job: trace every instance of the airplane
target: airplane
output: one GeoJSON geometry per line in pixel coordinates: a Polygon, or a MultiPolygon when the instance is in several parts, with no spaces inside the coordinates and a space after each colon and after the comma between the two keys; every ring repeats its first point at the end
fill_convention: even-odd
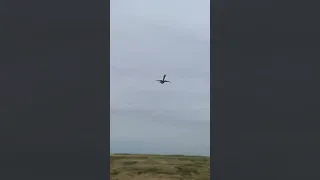
{"type": "Polygon", "coordinates": [[[168,82],[172,83],[169,81],[165,80],[166,75],[164,73],[163,79],[161,80],[155,80],[160,82],[158,83],[165,84],[163,83],[168,82]]]}

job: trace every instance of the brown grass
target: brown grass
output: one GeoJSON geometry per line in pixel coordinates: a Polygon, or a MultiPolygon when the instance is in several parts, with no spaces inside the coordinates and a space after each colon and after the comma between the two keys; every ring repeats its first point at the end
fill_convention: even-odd
{"type": "Polygon", "coordinates": [[[115,154],[111,156],[111,160],[110,179],[113,180],[210,180],[210,157],[192,156],[170,155],[141,155],[115,154]]]}

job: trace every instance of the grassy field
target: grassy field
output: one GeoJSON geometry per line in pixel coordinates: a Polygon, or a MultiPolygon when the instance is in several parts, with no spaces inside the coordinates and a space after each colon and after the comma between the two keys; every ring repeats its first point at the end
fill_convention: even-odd
{"type": "Polygon", "coordinates": [[[110,179],[113,180],[210,180],[210,157],[193,156],[171,155],[141,155],[119,154],[111,154],[111,160],[110,179]]]}

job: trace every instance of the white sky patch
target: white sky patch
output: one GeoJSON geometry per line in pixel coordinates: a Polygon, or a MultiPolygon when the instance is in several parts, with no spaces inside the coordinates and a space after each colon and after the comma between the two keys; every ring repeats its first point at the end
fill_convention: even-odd
{"type": "Polygon", "coordinates": [[[144,0],[111,0],[111,7],[111,88],[110,93],[111,100],[110,104],[111,112],[111,150],[132,153],[143,153],[204,154],[208,155],[210,151],[210,20],[210,0],[191,1],[173,0],[156,1],[144,0]],[[167,74],[167,79],[173,83],[159,84],[154,80],[162,78],[163,74],[167,74]]]}

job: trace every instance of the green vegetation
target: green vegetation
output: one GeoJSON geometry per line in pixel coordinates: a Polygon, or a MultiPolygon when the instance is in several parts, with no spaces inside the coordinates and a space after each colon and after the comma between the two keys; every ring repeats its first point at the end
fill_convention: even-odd
{"type": "Polygon", "coordinates": [[[194,156],[172,155],[144,155],[122,154],[111,154],[111,160],[110,179],[113,180],[210,180],[210,157],[194,156]]]}

